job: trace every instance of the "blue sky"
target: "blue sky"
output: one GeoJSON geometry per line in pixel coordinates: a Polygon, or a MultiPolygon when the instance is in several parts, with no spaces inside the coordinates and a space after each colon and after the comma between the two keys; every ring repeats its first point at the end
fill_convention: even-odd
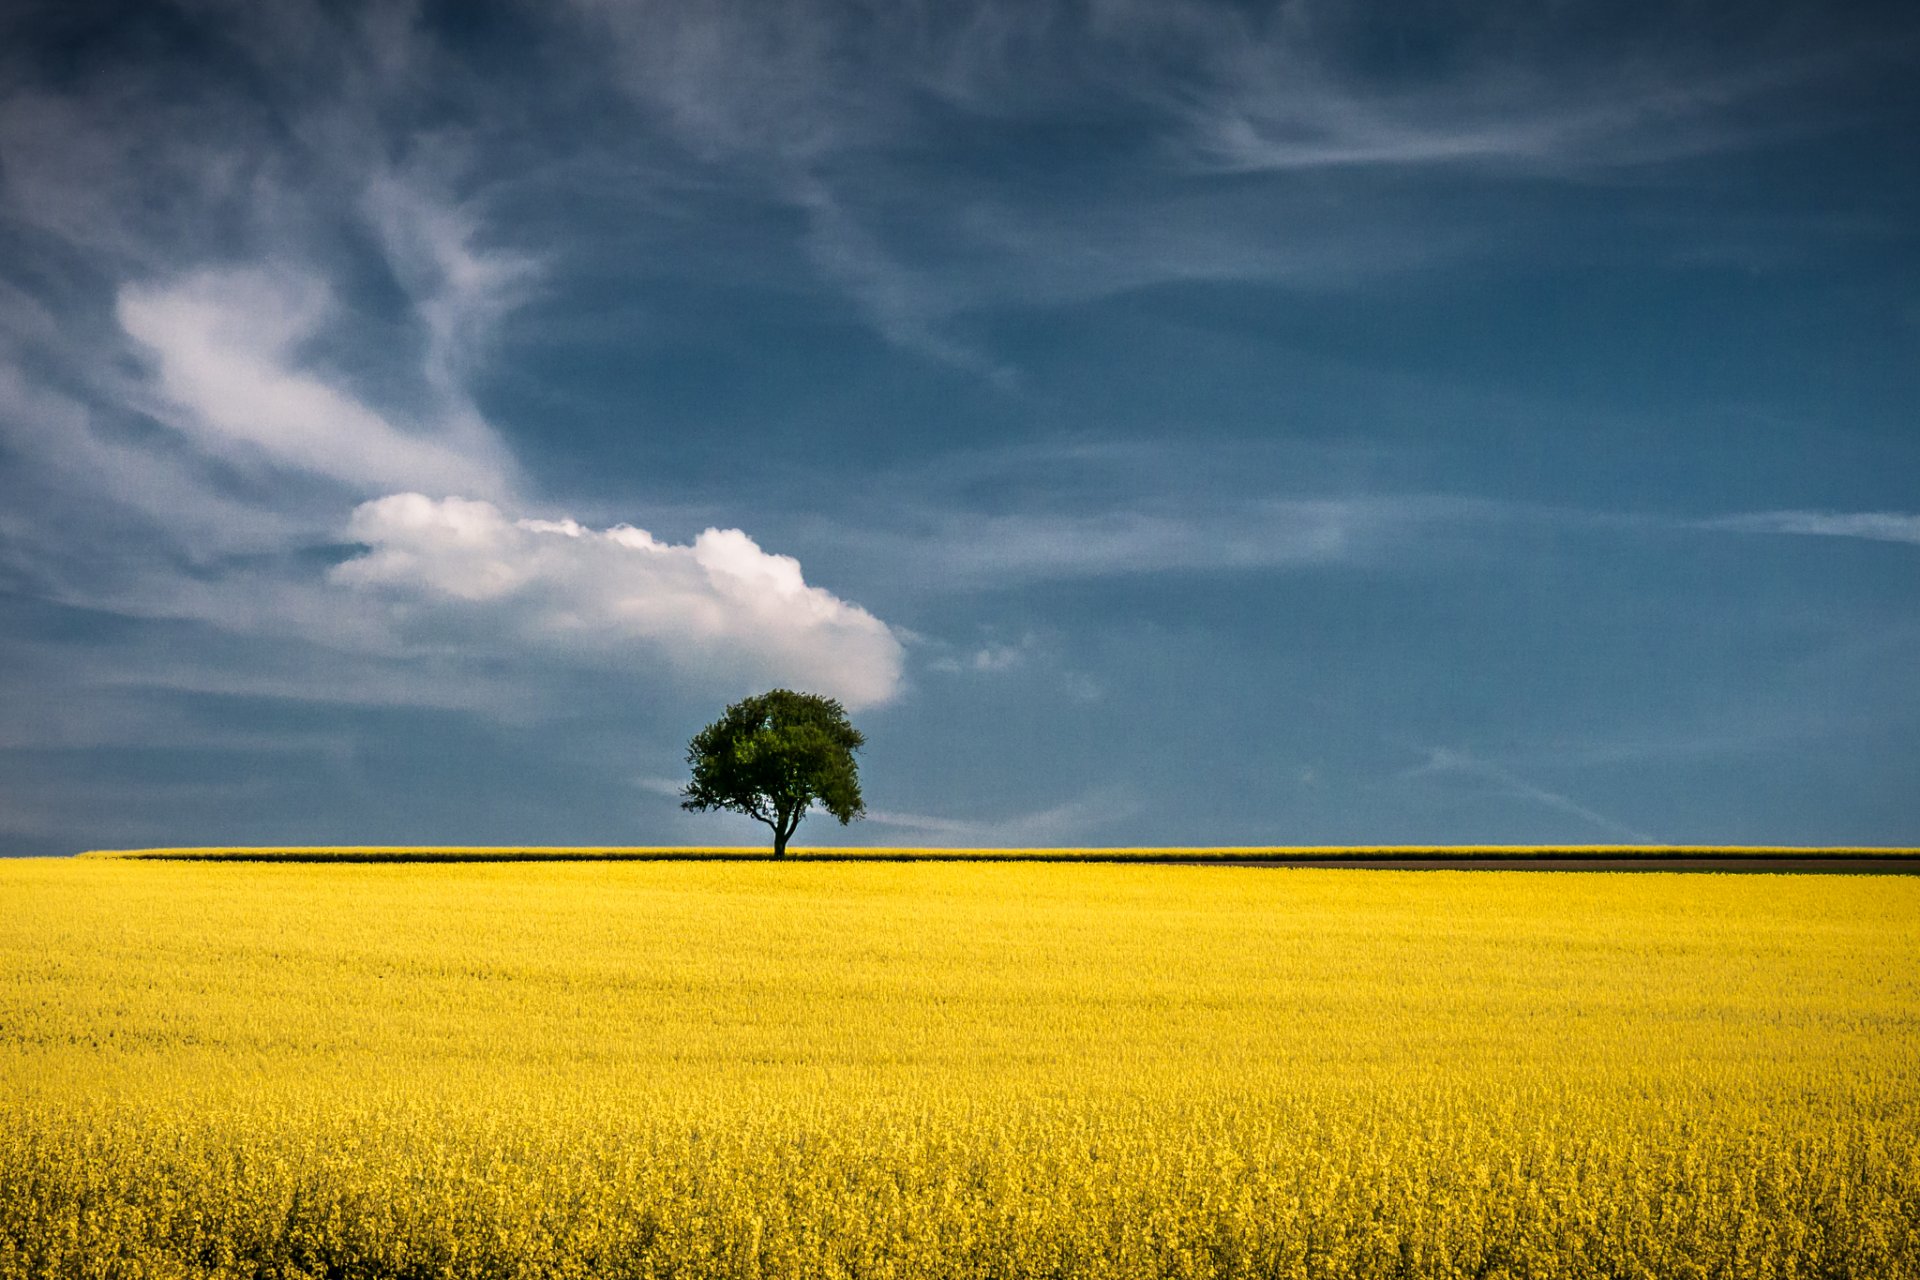
{"type": "Polygon", "coordinates": [[[1243,5],[1184,0],[851,4],[783,0],[347,6],[197,2],[9,6],[0,33],[0,853],[189,843],[757,843],[758,826],[676,808],[685,741],[729,700],[779,684],[840,696],[868,735],[865,823],[803,825],[797,843],[1915,842],[1920,813],[1920,20],[1908,6],[1420,3],[1243,5]]]}

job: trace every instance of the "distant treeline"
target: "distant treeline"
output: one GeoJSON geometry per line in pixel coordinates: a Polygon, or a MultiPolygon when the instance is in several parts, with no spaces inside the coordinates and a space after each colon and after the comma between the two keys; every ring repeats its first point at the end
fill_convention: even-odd
{"type": "MultiPolygon", "coordinates": [[[[1566,845],[1486,846],[1313,846],[1053,848],[829,848],[794,851],[806,860],[820,862],[1021,862],[1280,864],[1522,862],[1687,862],[1832,859],[1911,862],[1920,858],[1920,849],[1886,847],[1566,845]]],[[[194,847],[88,851],[78,856],[92,858],[204,862],[389,863],[453,862],[772,861],[765,847],[288,846],[284,847],[194,847]]]]}

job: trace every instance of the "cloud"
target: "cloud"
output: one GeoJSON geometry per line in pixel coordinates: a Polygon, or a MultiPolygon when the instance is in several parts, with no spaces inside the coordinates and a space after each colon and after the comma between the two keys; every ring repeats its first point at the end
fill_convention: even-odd
{"type": "Polygon", "coordinates": [[[842,287],[866,311],[883,337],[895,346],[979,375],[1004,388],[1011,388],[1017,377],[1011,368],[947,334],[941,325],[955,305],[951,292],[934,286],[901,264],[822,182],[811,180],[803,184],[799,200],[808,217],[807,252],[824,278],[842,287]]]}
{"type": "Polygon", "coordinates": [[[431,387],[456,404],[465,405],[464,379],[476,357],[489,343],[503,317],[522,301],[543,264],[534,255],[480,244],[482,228],[475,212],[431,190],[429,178],[381,171],[369,183],[361,205],[379,237],[389,265],[408,292],[428,338],[423,374],[431,387]]]}
{"type": "Polygon", "coordinates": [[[1159,495],[1103,510],[1069,512],[1037,510],[998,514],[952,511],[889,529],[818,530],[819,541],[838,542],[874,577],[894,576],[951,589],[991,589],[1039,582],[1118,577],[1167,572],[1257,571],[1377,564],[1413,545],[1418,536],[1436,548],[1476,528],[1517,520],[1550,518],[1514,505],[1431,494],[1319,498],[1193,498],[1159,495]]]}
{"type": "Polygon", "coordinates": [[[1574,817],[1613,836],[1644,844],[1658,843],[1657,839],[1649,833],[1600,813],[1563,794],[1548,789],[1519,776],[1502,766],[1457,749],[1435,748],[1429,750],[1427,760],[1404,776],[1411,777],[1455,775],[1478,778],[1495,785],[1501,792],[1574,817]]]}
{"type": "MultiPolygon", "coordinates": [[[[518,457],[474,402],[505,318],[533,294],[548,260],[504,242],[472,180],[471,138],[458,130],[417,133],[391,148],[386,97],[363,111],[324,105],[296,106],[288,155],[267,156],[254,133],[200,130],[205,145],[178,145],[130,109],[74,106],[66,133],[119,148],[81,150],[72,182],[0,183],[12,211],[70,250],[86,250],[110,307],[0,285],[0,436],[13,464],[0,482],[0,569],[41,598],[166,629],[152,645],[121,641],[116,651],[128,686],[254,697],[461,707],[528,722],[557,709],[583,676],[638,653],[659,658],[657,674],[636,673],[638,690],[749,680],[803,684],[869,706],[899,691],[900,643],[883,622],[805,582],[796,561],[767,554],[739,530],[711,530],[689,547],[664,546],[629,528],[596,533],[565,522],[513,521],[481,499],[525,511],[518,457]],[[158,226],[139,199],[88,201],[89,174],[157,150],[195,181],[152,185],[179,193],[182,208],[219,202],[236,234],[227,245],[183,215],[158,226]],[[333,575],[324,568],[356,502],[350,524],[369,550],[333,575]],[[492,512],[495,563],[473,558],[474,514],[492,512]],[[505,582],[473,577],[505,565],[522,575],[505,582]],[[406,503],[425,504],[425,522],[405,519],[406,503]]],[[[55,177],[65,172],[58,146],[32,152],[55,177]]],[[[25,127],[0,132],[0,144],[34,136],[25,127]]]]}
{"type": "Polygon", "coordinates": [[[863,149],[902,148],[949,112],[988,122],[1099,106],[1108,120],[1150,121],[1168,134],[1208,127],[1221,154],[1253,167],[1294,168],[1541,155],[1621,138],[1683,137],[1689,146],[1727,138],[1725,129],[1694,136],[1681,127],[1752,95],[1836,70],[1831,51],[1783,40],[1773,24],[1753,22],[1732,39],[1722,30],[1676,21],[1659,48],[1602,38],[1569,47],[1565,23],[1466,9],[1407,18],[1390,7],[1289,5],[1254,10],[1205,0],[1112,0],[1091,4],[998,0],[873,8],[822,1],[774,5],[738,0],[687,6],[650,0],[575,0],[590,30],[606,35],[626,90],[655,110],[673,135],[702,156],[772,159],[800,170],[863,149]],[[1379,56],[1378,31],[1388,21],[1432,43],[1419,74],[1379,56]]]}
{"type": "Polygon", "coordinates": [[[340,482],[362,492],[400,489],[497,494],[507,489],[511,465],[500,441],[478,420],[459,413],[444,421],[403,426],[300,364],[300,349],[320,332],[334,305],[323,281],[289,269],[255,268],[200,271],[159,286],[127,286],[118,295],[117,316],[126,333],[153,354],[166,420],[204,452],[241,466],[292,469],[340,482]]]}
{"type": "Polygon", "coordinates": [[[1251,567],[1321,563],[1342,559],[1358,522],[1356,510],[1338,501],[1257,503],[1241,511],[1219,514],[1196,512],[1165,513],[1118,511],[1085,516],[1013,515],[983,518],[945,553],[951,567],[962,575],[1000,579],[1093,576],[1184,568],[1251,567]]]}
{"type": "Polygon", "coordinates": [[[1849,538],[1920,545],[1920,515],[1889,512],[1828,512],[1785,510],[1735,515],[1703,522],[1701,528],[1737,532],[1849,538]]]}
{"type": "Polygon", "coordinates": [[[674,137],[703,159],[775,160],[797,169],[820,157],[882,141],[906,122],[896,110],[901,84],[889,54],[908,27],[918,27],[918,15],[887,9],[856,12],[814,3],[765,4],[752,0],[720,0],[695,6],[655,0],[576,0],[575,6],[597,38],[595,48],[613,55],[624,89],[651,108],[674,137]]]}
{"type": "Polygon", "coordinates": [[[1624,39],[1603,14],[1557,20],[1446,4],[1411,18],[1392,6],[1239,6],[1203,0],[1105,0],[1087,5],[1028,0],[882,6],[744,1],[574,0],[577,25],[594,39],[582,58],[603,64],[637,109],[637,131],[717,180],[790,210],[819,281],[852,301],[887,342],[1013,388],[1019,373],[983,339],[957,336],[958,323],[977,308],[1098,297],[1164,282],[1193,280],[1348,281],[1476,248],[1503,251],[1511,244],[1491,229],[1524,213],[1385,191],[1373,174],[1473,168],[1484,178],[1588,182],[1626,169],[1804,135],[1832,124],[1832,109],[1765,110],[1768,104],[1856,69],[1865,44],[1855,23],[1838,19],[1807,31],[1791,12],[1765,15],[1733,33],[1698,15],[1681,15],[1652,43],[1624,39]],[[939,153],[988,157],[1034,146],[1034,137],[1060,139],[1048,165],[928,164],[939,153]],[[1405,32],[1405,49],[1384,57],[1380,30],[1405,32]]]}
{"type": "Polygon", "coordinates": [[[867,821],[882,827],[906,832],[922,841],[941,841],[951,845],[970,847],[1031,847],[1068,846],[1128,820],[1142,811],[1140,800],[1117,789],[1102,789],[1063,803],[1035,811],[988,819],[961,819],[886,810],[868,810],[867,821]]]}
{"type": "Polygon", "coordinates": [[[1236,172],[1480,165],[1572,174],[1661,162],[1753,143],[1761,134],[1725,123],[1725,108],[1808,75],[1812,69],[1792,60],[1715,75],[1679,66],[1612,68],[1607,76],[1582,67],[1571,82],[1549,78],[1536,65],[1476,65],[1469,76],[1415,90],[1347,82],[1291,49],[1272,46],[1236,55],[1225,88],[1209,107],[1194,112],[1188,145],[1202,166],[1236,172]]]}
{"type": "Polygon", "coordinates": [[[840,698],[853,708],[884,703],[900,692],[903,648],[891,630],[872,614],[806,582],[796,559],[764,551],[740,529],[707,529],[689,545],[669,544],[627,524],[596,532],[569,520],[513,519],[488,502],[408,493],[364,503],[354,513],[348,533],[368,550],[330,570],[332,583],[388,600],[400,627],[431,635],[452,627],[506,635],[531,648],[627,660],[647,653],[678,673],[718,684],[787,684],[840,698]]]}
{"type": "Polygon", "coordinates": [[[975,651],[968,659],[966,665],[971,670],[984,673],[1000,673],[1013,670],[1026,662],[1031,646],[1027,641],[1019,645],[989,645],[975,651]]]}
{"type": "MultiPolygon", "coordinates": [[[[284,546],[303,531],[299,517],[291,511],[242,502],[218,490],[193,456],[104,432],[90,406],[38,384],[0,357],[0,439],[14,450],[20,488],[0,487],[18,515],[55,502],[90,510],[93,524],[111,523],[122,533],[130,521],[150,532],[165,529],[167,540],[193,557],[231,551],[256,551],[284,546]]],[[[88,550],[75,525],[23,519],[15,545],[36,547],[44,554],[69,559],[88,550]]],[[[109,554],[123,554],[126,547],[107,547],[109,554]]]]}
{"type": "Polygon", "coordinates": [[[1788,5],[1729,29],[1705,12],[1677,15],[1656,41],[1579,9],[1532,14],[1497,5],[1435,6],[1412,16],[1393,6],[1296,4],[1251,11],[1202,3],[1135,7],[1179,31],[1193,52],[1183,86],[1147,82],[1141,91],[1180,124],[1169,132],[1176,153],[1203,170],[1276,175],[1455,168],[1585,182],[1629,168],[1736,150],[1827,128],[1835,117],[1823,104],[1790,112],[1755,112],[1755,104],[1854,74],[1901,41],[1886,24],[1835,17],[1813,28],[1788,5]],[[1374,41],[1388,23],[1406,44],[1387,57],[1374,41]]]}
{"type": "Polygon", "coordinates": [[[1013,643],[990,641],[973,648],[957,648],[927,659],[928,670],[949,674],[1002,675],[1016,671],[1028,665],[1041,648],[1038,636],[1028,633],[1013,643]]]}

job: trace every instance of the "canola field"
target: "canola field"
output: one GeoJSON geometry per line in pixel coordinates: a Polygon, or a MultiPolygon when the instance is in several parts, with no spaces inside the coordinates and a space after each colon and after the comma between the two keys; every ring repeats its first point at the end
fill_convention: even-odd
{"type": "Polygon", "coordinates": [[[0,1277],[980,1277],[1920,1277],[1920,880],[1847,876],[1385,872],[1127,865],[695,863],[224,864],[81,859],[0,861],[0,1277]]]}

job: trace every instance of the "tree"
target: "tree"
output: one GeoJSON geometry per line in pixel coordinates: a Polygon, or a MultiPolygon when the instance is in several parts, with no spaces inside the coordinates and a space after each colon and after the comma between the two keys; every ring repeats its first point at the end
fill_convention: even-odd
{"type": "Polygon", "coordinates": [[[865,812],[853,753],[864,745],[864,735],[850,724],[841,703],[831,698],[777,689],[735,703],[691,740],[687,755],[693,778],[682,790],[682,808],[695,811],[726,810],[742,813],[771,827],[776,858],[784,857],[788,840],[814,802],[845,825],[865,812]]]}

